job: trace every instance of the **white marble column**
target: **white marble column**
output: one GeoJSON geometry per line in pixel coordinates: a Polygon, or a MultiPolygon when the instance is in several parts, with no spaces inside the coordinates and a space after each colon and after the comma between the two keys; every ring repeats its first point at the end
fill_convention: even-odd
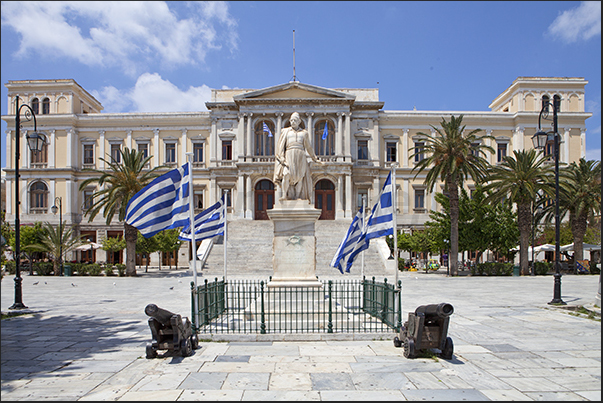
{"type": "Polygon", "coordinates": [[[343,114],[344,118],[344,129],[342,149],[342,153],[344,157],[341,161],[345,161],[345,156],[351,155],[351,113],[349,112],[343,114]]]}
{"type": "Polygon", "coordinates": [[[245,218],[249,219],[253,219],[254,194],[254,190],[252,186],[251,176],[246,174],[245,178],[246,182],[246,203],[245,218]]]}
{"type": "Polygon", "coordinates": [[[410,195],[409,194],[409,180],[404,178],[403,183],[402,189],[403,207],[403,214],[409,214],[409,203],[410,205],[409,199],[410,195]]]}
{"type": "MultiPolygon", "coordinates": [[[[211,120],[210,146],[210,162],[209,166],[217,166],[217,145],[218,141],[217,134],[217,119],[212,117],[211,120]]],[[[213,197],[212,200],[216,200],[213,197]]]]}
{"type": "Polygon", "coordinates": [[[343,201],[345,192],[344,185],[344,180],[343,175],[338,175],[337,180],[336,200],[337,206],[335,214],[335,219],[340,219],[344,218],[345,213],[344,212],[343,201]]]}
{"type": "Polygon", "coordinates": [[[237,189],[236,195],[235,210],[233,215],[239,218],[245,218],[245,208],[244,204],[246,195],[245,188],[245,179],[242,174],[237,177],[237,189]]]}
{"type": "Polygon", "coordinates": [[[307,129],[309,136],[311,146],[314,147],[314,138],[313,117],[314,113],[312,112],[308,112],[306,113],[307,119],[307,129]]]}
{"type": "Polygon", "coordinates": [[[126,133],[126,147],[127,147],[131,150],[133,149],[132,142],[132,130],[127,130],[126,133]]]}
{"type": "Polygon", "coordinates": [[[280,112],[279,112],[276,114],[277,118],[277,123],[275,137],[274,142],[275,140],[275,149],[278,144],[278,140],[279,140],[282,128],[282,120],[284,113],[280,112]]]}
{"type": "Polygon", "coordinates": [[[378,122],[375,118],[372,121],[372,135],[370,148],[371,152],[370,159],[373,165],[378,165],[380,160],[380,136],[378,122]]]}
{"type": "Polygon", "coordinates": [[[13,155],[12,146],[12,133],[14,133],[10,130],[5,130],[6,138],[6,169],[12,169],[12,162],[15,157],[15,155],[13,155]]]}
{"type": "Polygon", "coordinates": [[[344,209],[346,218],[352,218],[355,214],[355,210],[353,194],[351,174],[345,174],[345,188],[346,196],[344,209]]]}
{"type": "Polygon", "coordinates": [[[181,159],[182,163],[178,164],[179,166],[183,165],[188,161],[187,156],[187,129],[182,127],[181,132],[181,159]]]}
{"type": "Polygon", "coordinates": [[[523,144],[524,128],[520,126],[519,126],[514,129],[513,136],[513,151],[516,151],[523,150],[523,144]]]}
{"type": "Polygon", "coordinates": [[[48,156],[48,168],[55,168],[56,158],[55,159],[56,153],[56,130],[52,129],[51,131],[50,129],[50,134],[47,138],[48,146],[47,144],[48,156]]]}
{"type": "MultiPolygon", "coordinates": [[[[160,143],[159,136],[159,130],[160,129],[156,128],[152,131],[154,132],[153,153],[153,157],[154,167],[156,167],[160,166],[160,155],[159,151],[160,147],[159,141],[160,143]]],[[[151,152],[151,150],[148,151],[151,152]]]]}
{"type": "Polygon", "coordinates": [[[74,182],[68,178],[65,183],[65,198],[63,201],[66,207],[65,212],[67,216],[67,220],[71,221],[74,219],[70,216],[74,210],[73,208],[74,202],[77,206],[78,202],[78,198],[74,196],[74,188],[73,190],[74,182]]]}
{"type": "Polygon", "coordinates": [[[409,129],[403,129],[402,144],[402,167],[407,169],[409,160],[408,159],[409,157],[408,152],[409,146],[408,141],[409,129]]]}
{"type": "MultiPolygon", "coordinates": [[[[105,130],[99,130],[99,157],[101,157],[104,159],[106,158],[105,151],[105,130]]],[[[98,162],[100,171],[101,170],[105,169],[105,165],[104,161],[99,159],[98,162]]]]}
{"type": "Polygon", "coordinates": [[[336,132],[337,134],[335,144],[335,151],[336,155],[338,158],[342,157],[342,151],[343,153],[342,146],[344,137],[344,131],[342,126],[343,124],[343,113],[339,112],[337,114],[338,119],[337,122],[337,127],[336,132]]]}
{"type": "Polygon", "coordinates": [[[570,135],[571,127],[567,127],[564,131],[563,138],[563,155],[560,157],[562,162],[569,163],[570,139],[570,135]]]}
{"type": "Polygon", "coordinates": [[[74,130],[75,129],[71,128],[67,130],[67,143],[66,148],[67,146],[66,155],[66,167],[69,168],[73,167],[73,163],[72,159],[75,155],[73,154],[75,154],[72,149],[73,145],[74,130]]]}
{"type": "Polygon", "coordinates": [[[244,154],[245,139],[244,134],[245,136],[245,127],[244,129],[245,116],[243,113],[239,113],[238,116],[237,132],[236,136],[237,140],[237,159],[243,162],[245,153],[244,154]]]}
{"type": "Polygon", "coordinates": [[[580,135],[581,140],[580,155],[581,158],[585,158],[586,154],[586,145],[585,147],[586,141],[586,128],[581,128],[580,131],[581,134],[580,135]]]}
{"type": "Polygon", "coordinates": [[[248,113],[247,116],[247,128],[246,155],[248,156],[252,156],[253,154],[253,138],[252,117],[253,113],[248,113]]]}

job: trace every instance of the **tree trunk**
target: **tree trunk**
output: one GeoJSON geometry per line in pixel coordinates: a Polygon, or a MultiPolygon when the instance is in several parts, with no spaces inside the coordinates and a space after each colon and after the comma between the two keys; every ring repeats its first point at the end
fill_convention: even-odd
{"type": "Polygon", "coordinates": [[[137,235],[138,230],[134,227],[124,222],[125,231],[126,249],[126,267],[125,276],[137,276],[135,260],[136,247],[137,235]]]}
{"type": "Polygon", "coordinates": [[[528,261],[528,250],[530,242],[532,219],[531,207],[530,203],[518,204],[517,207],[518,226],[520,233],[520,270],[522,275],[529,275],[530,273],[528,261]]]}
{"type": "Polygon", "coordinates": [[[574,246],[574,266],[578,260],[583,260],[583,246],[584,236],[586,232],[587,228],[587,214],[582,214],[576,217],[577,216],[570,217],[574,246]]]}
{"type": "Polygon", "coordinates": [[[450,266],[450,274],[454,276],[458,275],[458,266],[457,268],[458,261],[459,239],[458,232],[459,210],[459,205],[458,184],[451,179],[447,180],[447,189],[449,197],[450,205],[451,232],[450,237],[450,254],[449,258],[450,266]]]}

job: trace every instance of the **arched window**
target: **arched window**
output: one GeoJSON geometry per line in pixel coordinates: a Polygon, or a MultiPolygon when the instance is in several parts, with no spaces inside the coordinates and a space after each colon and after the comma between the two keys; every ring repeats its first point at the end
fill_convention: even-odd
{"type": "Polygon", "coordinates": [[[35,115],[39,114],[39,99],[37,98],[33,98],[31,102],[31,107],[35,115]]]}
{"type": "Polygon", "coordinates": [[[560,112],[561,97],[558,95],[554,95],[553,100],[555,107],[557,112],[560,112]]]}
{"type": "Polygon", "coordinates": [[[543,111],[549,112],[549,101],[550,99],[548,95],[544,95],[542,98],[542,108],[545,110],[543,111]]]}
{"type": "Polygon", "coordinates": [[[314,142],[315,154],[318,156],[328,156],[335,155],[335,128],[333,123],[329,120],[320,120],[315,123],[314,128],[314,142]]]}
{"type": "Polygon", "coordinates": [[[33,168],[38,167],[36,168],[46,167],[48,160],[48,144],[46,141],[40,151],[34,151],[30,150],[30,155],[31,167],[33,168]]]}
{"type": "Polygon", "coordinates": [[[44,98],[42,102],[42,114],[49,114],[50,110],[50,102],[49,98],[44,98]]]}
{"type": "Polygon", "coordinates": [[[274,134],[275,130],[274,125],[271,120],[261,120],[256,123],[254,132],[255,134],[255,156],[274,156],[274,134]]]}
{"type": "Polygon", "coordinates": [[[40,181],[33,183],[30,187],[30,208],[32,211],[32,213],[37,213],[44,211],[48,208],[48,189],[45,183],[40,181]]]}

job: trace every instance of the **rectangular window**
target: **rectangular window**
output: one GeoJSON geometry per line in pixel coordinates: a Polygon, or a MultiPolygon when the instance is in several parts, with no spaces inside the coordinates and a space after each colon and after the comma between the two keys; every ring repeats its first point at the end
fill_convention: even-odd
{"type": "Polygon", "coordinates": [[[222,142],[222,160],[228,161],[232,160],[232,141],[230,140],[225,140],[223,141],[222,142]]]}
{"type": "Polygon", "coordinates": [[[365,208],[369,207],[368,204],[368,193],[366,189],[361,189],[358,191],[357,204],[357,209],[361,210],[363,203],[363,197],[365,200],[365,208]]]}
{"type": "Polygon", "coordinates": [[[425,207],[425,191],[422,189],[415,189],[415,209],[424,209],[425,207]]]}
{"type": "Polygon", "coordinates": [[[358,143],[358,160],[368,160],[368,141],[366,140],[359,140],[358,143]]]}
{"type": "Polygon", "coordinates": [[[111,144],[111,155],[112,159],[115,163],[119,163],[121,162],[120,149],[120,144],[111,144]]]}
{"type": "Polygon", "coordinates": [[[193,162],[196,163],[201,163],[204,161],[203,154],[204,148],[204,144],[202,143],[194,143],[193,146],[193,162]]]}
{"type": "Polygon", "coordinates": [[[194,206],[195,210],[203,210],[203,191],[195,191],[194,194],[194,206]]]}
{"type": "Polygon", "coordinates": [[[141,152],[143,156],[143,159],[146,159],[148,156],[148,144],[146,143],[138,143],[138,152],[141,152]]]}
{"type": "Polygon", "coordinates": [[[84,144],[83,147],[83,164],[88,165],[93,165],[94,163],[94,146],[91,144],[84,144]]]}
{"type": "Polygon", "coordinates": [[[84,190],[83,195],[83,210],[87,210],[91,208],[93,204],[93,190],[84,190]]]}
{"type": "Polygon", "coordinates": [[[414,159],[415,163],[422,161],[424,158],[423,149],[424,151],[424,142],[415,142],[415,155],[414,159]]]}
{"type": "Polygon", "coordinates": [[[397,144],[396,142],[387,142],[386,145],[386,161],[389,162],[396,162],[396,158],[397,144]]]}
{"type": "Polygon", "coordinates": [[[479,143],[472,143],[471,146],[471,153],[475,158],[479,157],[479,153],[478,149],[479,143]]]}
{"type": "Polygon", "coordinates": [[[499,163],[503,161],[503,159],[507,154],[507,144],[505,143],[499,143],[497,149],[497,162],[499,163]]]}
{"type": "Polygon", "coordinates": [[[45,143],[42,148],[39,152],[30,151],[31,162],[33,166],[38,166],[43,165],[47,164],[48,160],[48,145],[49,144],[45,143]]]}
{"type": "Polygon", "coordinates": [[[174,143],[166,143],[165,146],[165,163],[170,164],[176,163],[176,144],[174,143]]]}

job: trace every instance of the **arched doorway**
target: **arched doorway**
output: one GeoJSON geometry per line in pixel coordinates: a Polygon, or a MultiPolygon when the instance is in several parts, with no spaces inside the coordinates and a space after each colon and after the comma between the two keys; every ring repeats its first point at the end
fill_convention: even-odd
{"type": "Polygon", "coordinates": [[[335,210],[334,206],[335,198],[335,186],[330,180],[324,179],[318,182],[315,186],[315,208],[322,210],[322,212],[319,218],[321,220],[334,220],[335,216],[335,210]]]}
{"type": "Polygon", "coordinates": [[[267,180],[261,180],[256,184],[255,189],[255,220],[268,220],[267,210],[272,209],[274,205],[274,185],[271,181],[267,180]]]}

